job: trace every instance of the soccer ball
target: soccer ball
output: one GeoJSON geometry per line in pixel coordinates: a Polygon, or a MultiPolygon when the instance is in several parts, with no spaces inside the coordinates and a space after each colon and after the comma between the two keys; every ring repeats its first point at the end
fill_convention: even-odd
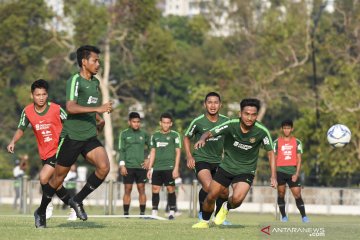
{"type": "Polygon", "coordinates": [[[342,124],[336,124],[332,126],[331,126],[328,131],[327,134],[327,139],[330,145],[337,148],[343,147],[350,142],[351,138],[351,132],[348,127],[342,124]]]}

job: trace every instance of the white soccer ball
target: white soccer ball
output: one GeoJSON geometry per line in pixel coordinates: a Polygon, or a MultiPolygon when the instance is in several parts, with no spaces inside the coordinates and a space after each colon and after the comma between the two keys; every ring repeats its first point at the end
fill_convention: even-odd
{"type": "Polygon", "coordinates": [[[351,133],[350,129],[346,126],[342,124],[336,124],[332,126],[331,126],[328,131],[327,134],[327,139],[330,145],[337,148],[342,147],[343,147],[350,142],[351,138],[351,133]]]}

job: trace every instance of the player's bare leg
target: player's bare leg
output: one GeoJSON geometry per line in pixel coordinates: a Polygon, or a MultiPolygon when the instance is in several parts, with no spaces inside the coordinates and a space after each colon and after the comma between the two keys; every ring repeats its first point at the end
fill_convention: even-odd
{"type": "Polygon", "coordinates": [[[145,215],[146,203],[147,198],[146,200],[145,187],[145,183],[138,183],[137,186],[138,191],[139,195],[139,201],[140,211],[140,215],[145,215]]]}
{"type": "Polygon", "coordinates": [[[133,184],[124,184],[124,190],[123,203],[124,215],[129,215],[129,209],[131,201],[131,194],[133,186],[133,184]]]}
{"type": "Polygon", "coordinates": [[[158,207],[160,199],[159,193],[161,189],[161,186],[156,185],[152,185],[152,214],[153,216],[157,216],[158,214],[158,207]]]}

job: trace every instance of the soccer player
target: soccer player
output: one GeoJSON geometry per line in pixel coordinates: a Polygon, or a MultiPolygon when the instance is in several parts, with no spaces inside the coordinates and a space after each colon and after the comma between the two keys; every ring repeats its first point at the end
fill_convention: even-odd
{"type": "Polygon", "coordinates": [[[181,149],[181,138],[178,132],[171,130],[172,124],[173,124],[172,117],[169,113],[163,113],[160,118],[160,124],[161,130],[154,133],[151,137],[151,146],[149,168],[147,175],[148,179],[151,179],[152,183],[152,215],[157,217],[159,203],[160,199],[159,194],[161,187],[165,184],[168,194],[168,203],[170,211],[168,216],[169,220],[174,219],[176,206],[175,179],[179,177],[179,169],[181,149]]]}
{"type": "Polygon", "coordinates": [[[203,219],[191,227],[194,228],[209,228],[209,220],[213,212],[216,199],[231,183],[233,190],[232,196],[229,197],[227,202],[224,202],[214,221],[216,225],[220,225],[225,221],[229,210],[234,209],[240,206],[249,191],[255,175],[260,147],[263,145],[267,152],[271,170],[271,186],[276,188],[277,184],[276,177],[276,166],[272,140],[268,130],[261,122],[256,121],[260,107],[260,101],[257,99],[247,98],[240,101],[240,114],[239,118],[230,120],[218,126],[203,134],[200,139],[193,148],[197,149],[205,146],[207,138],[216,137],[220,135],[225,136],[224,143],[224,158],[219,167],[210,185],[209,192],[203,204],[203,219]]]}
{"type": "Polygon", "coordinates": [[[80,72],[75,74],[67,81],[66,90],[66,107],[68,114],[67,120],[65,121],[57,154],[57,161],[54,174],[49,183],[45,185],[40,206],[34,213],[36,227],[46,227],[45,210],[56,190],[61,184],[69,171],[71,166],[75,163],[80,154],[84,156],[89,162],[95,166],[95,171],[89,176],[85,185],[74,197],[69,199],[69,206],[75,210],[77,217],[84,221],[88,219],[83,207],[82,201],[102,183],[110,170],[109,160],[105,149],[97,138],[97,132],[103,129],[105,122],[100,115],[102,113],[110,113],[112,110],[112,101],[101,105],[100,81],[95,77],[99,69],[100,65],[99,55],[100,51],[97,47],[85,45],[77,49],[77,61],[80,68],[80,72]]]}
{"type": "MultiPolygon", "coordinates": [[[[202,186],[199,192],[199,205],[200,203],[199,219],[201,220],[203,203],[209,191],[210,184],[222,159],[224,138],[220,135],[207,140],[207,144],[203,148],[195,149],[192,155],[191,146],[190,138],[194,137],[196,142],[200,139],[201,135],[207,131],[229,120],[226,116],[219,114],[219,111],[221,107],[221,99],[219,94],[215,92],[209,92],[206,96],[204,102],[204,106],[206,113],[201,115],[193,120],[185,133],[184,144],[187,160],[187,164],[188,168],[195,169],[196,176],[202,186]]],[[[228,199],[228,188],[223,192],[216,201],[216,209],[215,216],[220,209],[222,205],[228,199]]],[[[226,221],[224,222],[227,226],[230,223],[226,221]]]]}
{"type": "MultiPolygon", "coordinates": [[[[17,129],[11,141],[7,147],[8,152],[14,153],[16,143],[21,139],[28,125],[31,124],[37,142],[39,155],[43,166],[39,175],[42,191],[54,172],[56,160],[56,153],[62,128],[62,122],[66,119],[67,115],[65,111],[58,104],[48,101],[48,91],[49,87],[48,82],[42,79],[40,79],[33,82],[31,86],[31,98],[33,99],[33,103],[29,104],[23,109],[17,129]]],[[[61,185],[59,185],[56,192],[57,196],[67,205],[70,198],[65,188],[61,185]]],[[[46,212],[47,218],[50,218],[52,214],[52,206],[49,207],[46,212]]]]}
{"type": "Polygon", "coordinates": [[[150,149],[150,142],[149,135],[144,131],[140,129],[141,125],[141,119],[139,113],[135,112],[131,112],[128,119],[129,128],[122,131],[119,136],[119,145],[118,143],[120,172],[123,177],[123,181],[125,189],[123,199],[123,203],[124,215],[129,215],[129,210],[131,199],[131,195],[133,183],[136,182],[139,197],[140,215],[145,215],[146,203],[145,184],[147,180],[147,173],[146,168],[148,167],[149,159],[145,157],[144,151],[146,146],[150,149]]]}
{"type": "Polygon", "coordinates": [[[287,183],[296,201],[296,205],[300,212],[302,217],[302,222],[307,223],[309,222],[309,218],[306,216],[304,204],[303,200],[301,196],[301,185],[299,177],[301,166],[302,159],[301,157],[303,150],[301,141],[292,135],[294,129],[292,120],[284,120],[281,124],[282,135],[274,141],[274,150],[276,157],[277,168],[278,196],[278,204],[281,215],[281,222],[288,222],[288,218],[285,211],[285,202],[284,198],[286,190],[286,185],[287,183]]]}

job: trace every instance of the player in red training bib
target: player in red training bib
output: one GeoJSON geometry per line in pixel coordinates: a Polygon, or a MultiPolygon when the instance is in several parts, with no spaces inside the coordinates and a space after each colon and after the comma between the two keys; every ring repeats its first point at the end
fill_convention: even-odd
{"type": "MultiPolygon", "coordinates": [[[[26,128],[30,124],[35,135],[38,147],[39,155],[42,161],[43,166],[40,172],[40,183],[42,187],[47,183],[54,172],[56,160],[56,154],[62,128],[62,122],[66,119],[67,115],[65,111],[57,104],[48,101],[48,91],[49,85],[45,80],[39,79],[31,85],[31,95],[33,102],[25,107],[21,115],[18,127],[11,141],[7,147],[8,152],[14,153],[16,143],[20,140],[23,135],[26,128]]],[[[66,204],[68,204],[69,195],[64,187],[60,186],[56,192],[57,196],[66,204]]],[[[49,205],[47,212],[47,218],[50,218],[52,214],[52,205],[49,205]]]]}
{"type": "Polygon", "coordinates": [[[287,183],[295,199],[297,207],[301,214],[302,218],[302,222],[306,223],[310,221],[306,215],[305,210],[304,203],[301,196],[301,184],[299,178],[301,167],[301,156],[303,152],[302,144],[300,140],[291,135],[294,129],[292,120],[284,120],[281,125],[282,134],[279,138],[274,141],[274,151],[276,155],[277,170],[278,194],[278,204],[281,215],[281,222],[288,222],[288,218],[285,212],[285,199],[284,199],[286,188],[287,183]]]}

